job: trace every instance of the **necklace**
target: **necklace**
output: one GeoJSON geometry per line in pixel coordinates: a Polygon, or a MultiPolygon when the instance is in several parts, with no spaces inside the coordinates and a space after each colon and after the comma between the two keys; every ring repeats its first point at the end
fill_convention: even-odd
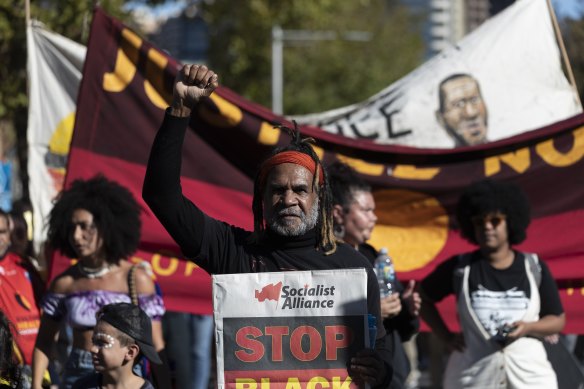
{"type": "Polygon", "coordinates": [[[86,277],[92,279],[98,278],[102,277],[110,272],[113,268],[112,264],[108,264],[107,266],[96,269],[94,268],[90,268],[82,266],[80,262],[78,262],[78,268],[81,273],[86,277]]]}

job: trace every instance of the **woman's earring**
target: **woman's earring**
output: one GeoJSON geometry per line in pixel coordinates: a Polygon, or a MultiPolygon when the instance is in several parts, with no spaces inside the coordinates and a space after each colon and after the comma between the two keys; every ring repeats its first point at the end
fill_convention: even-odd
{"type": "Polygon", "coordinates": [[[345,229],[343,225],[341,224],[335,224],[333,230],[335,236],[339,239],[343,239],[345,234],[345,229]]]}

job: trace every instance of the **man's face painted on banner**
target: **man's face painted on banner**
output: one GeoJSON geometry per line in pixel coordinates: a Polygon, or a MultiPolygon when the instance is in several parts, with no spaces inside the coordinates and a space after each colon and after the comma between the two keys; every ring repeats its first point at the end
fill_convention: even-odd
{"type": "Polygon", "coordinates": [[[300,236],[316,226],[318,218],[318,194],[312,189],[313,174],[304,167],[291,163],[283,163],[274,167],[267,176],[264,193],[263,203],[264,208],[263,212],[267,224],[272,231],[283,236],[300,236]]]}
{"type": "Polygon", "coordinates": [[[455,139],[457,146],[466,145],[475,145],[487,142],[487,110],[478,85],[477,81],[469,76],[462,76],[451,79],[440,86],[440,108],[436,115],[438,121],[448,132],[455,139]]]}

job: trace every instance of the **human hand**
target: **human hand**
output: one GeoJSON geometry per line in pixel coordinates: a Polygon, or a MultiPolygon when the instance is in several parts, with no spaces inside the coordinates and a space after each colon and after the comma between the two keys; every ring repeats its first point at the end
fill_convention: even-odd
{"type": "Polygon", "coordinates": [[[530,328],[530,323],[525,322],[521,321],[518,321],[513,323],[508,327],[512,327],[512,330],[507,336],[508,339],[513,340],[517,339],[526,335],[528,335],[530,328]]]}
{"type": "Polygon", "coordinates": [[[381,299],[381,315],[383,319],[395,317],[397,315],[398,315],[402,308],[401,301],[399,297],[401,295],[398,293],[394,293],[381,299]]]}
{"type": "Polygon", "coordinates": [[[559,335],[560,334],[553,334],[544,337],[544,341],[548,343],[553,345],[558,343],[560,338],[559,335]]]}
{"type": "Polygon", "coordinates": [[[203,65],[195,65],[184,65],[175,78],[173,90],[173,98],[172,109],[175,111],[181,111],[181,116],[186,116],[185,114],[190,112],[202,97],[208,97],[218,86],[218,76],[214,72],[203,65]]]}
{"type": "Polygon", "coordinates": [[[350,361],[349,369],[349,374],[354,382],[358,385],[359,388],[365,388],[365,383],[370,384],[372,388],[384,382],[386,377],[387,372],[382,359],[378,352],[372,349],[364,349],[356,354],[350,361]]]}
{"type": "Polygon", "coordinates": [[[410,280],[405,291],[402,293],[402,297],[407,303],[409,310],[410,314],[415,317],[419,316],[422,301],[419,293],[414,291],[415,289],[415,280],[410,280]]]}

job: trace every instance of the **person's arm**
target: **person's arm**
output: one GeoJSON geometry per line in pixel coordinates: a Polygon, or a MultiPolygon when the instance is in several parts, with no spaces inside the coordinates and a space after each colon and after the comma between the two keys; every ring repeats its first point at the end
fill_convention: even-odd
{"type": "Polygon", "coordinates": [[[407,314],[413,318],[417,318],[419,315],[422,300],[418,292],[415,290],[416,284],[415,280],[410,280],[406,289],[402,294],[403,303],[406,307],[407,314]]]}
{"type": "MultiPolygon", "coordinates": [[[[161,389],[170,388],[172,385],[170,370],[165,350],[165,345],[162,330],[161,320],[151,320],[152,326],[152,338],[153,344],[162,361],[162,365],[151,364],[152,377],[154,386],[161,389]]],[[[156,294],[156,288],[150,275],[144,269],[139,267],[135,273],[136,281],[136,289],[139,295],[151,295],[156,294]]]]}
{"type": "Polygon", "coordinates": [[[376,277],[368,262],[364,262],[368,265],[367,272],[368,277],[367,286],[367,296],[368,312],[376,317],[377,321],[377,334],[374,349],[365,349],[357,353],[350,361],[349,372],[354,381],[361,387],[366,383],[370,385],[374,388],[387,388],[393,376],[393,366],[386,361],[393,361],[393,352],[394,348],[392,336],[386,336],[385,328],[383,327],[380,308],[380,299],[378,285],[376,277]]]}
{"type": "Polygon", "coordinates": [[[397,331],[402,342],[408,341],[413,335],[419,331],[419,313],[421,305],[421,299],[418,292],[415,291],[415,281],[411,279],[404,291],[403,289],[401,296],[400,296],[402,308],[396,317],[384,320],[384,326],[388,332],[397,331]]]}
{"type": "Polygon", "coordinates": [[[178,73],[174,83],[172,107],[168,108],[163,123],[155,138],[149,158],[144,182],[142,195],[144,200],[187,257],[194,257],[198,255],[202,244],[205,215],[190,201],[183,196],[180,179],[182,147],[191,112],[203,97],[210,95],[218,85],[217,76],[210,70],[204,66],[192,65],[185,65],[178,73]]]}
{"type": "Polygon", "coordinates": [[[51,354],[52,346],[55,342],[55,338],[59,330],[59,322],[44,314],[41,316],[41,322],[33,353],[32,368],[32,389],[41,389],[44,375],[49,365],[49,359],[51,354]]]}
{"type": "Polygon", "coordinates": [[[41,317],[41,321],[33,352],[32,367],[32,389],[40,389],[42,384],[44,375],[49,365],[53,346],[56,342],[56,337],[59,331],[61,321],[65,318],[67,314],[64,301],[67,295],[72,289],[74,282],[74,278],[69,275],[69,269],[59,275],[52,283],[47,294],[45,296],[41,306],[42,313],[41,317]]]}
{"type": "Polygon", "coordinates": [[[453,257],[442,263],[438,267],[422,280],[419,286],[419,294],[421,301],[420,314],[423,320],[427,323],[438,338],[445,342],[450,350],[462,351],[465,346],[462,334],[451,332],[444,321],[435,304],[447,296],[454,293],[453,282],[453,275],[458,263],[458,257],[453,257]]]}
{"type": "Polygon", "coordinates": [[[518,321],[511,324],[511,326],[515,328],[508,336],[508,338],[515,339],[524,336],[529,336],[543,338],[549,335],[557,334],[562,331],[565,325],[565,314],[563,313],[560,315],[547,315],[534,322],[528,322],[518,321]]]}
{"type": "Polygon", "coordinates": [[[464,340],[461,336],[450,331],[444,321],[435,304],[421,292],[422,299],[421,310],[420,312],[423,319],[438,337],[447,344],[448,348],[454,350],[461,351],[465,348],[464,340]]]}
{"type": "Polygon", "coordinates": [[[515,329],[507,336],[510,338],[518,338],[522,336],[531,336],[541,338],[545,338],[546,336],[558,334],[562,331],[565,325],[565,316],[558,290],[557,285],[545,262],[540,260],[541,276],[541,283],[539,287],[539,291],[541,304],[540,313],[540,320],[533,322],[527,322],[519,321],[511,324],[515,329]]]}

